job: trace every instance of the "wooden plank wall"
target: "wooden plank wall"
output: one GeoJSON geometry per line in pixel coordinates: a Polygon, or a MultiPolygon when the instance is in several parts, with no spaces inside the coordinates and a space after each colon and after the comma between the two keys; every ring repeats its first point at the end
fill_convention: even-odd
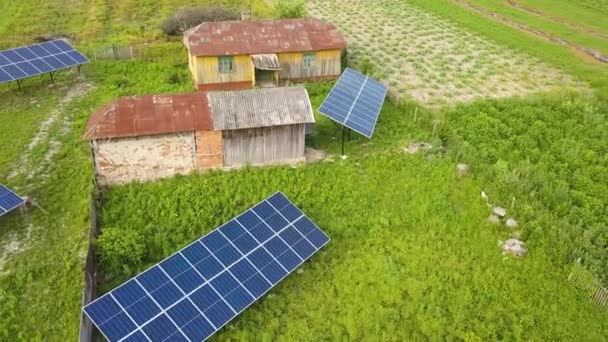
{"type": "Polygon", "coordinates": [[[277,126],[273,127],[235,130],[223,132],[224,144],[224,165],[228,167],[235,167],[249,164],[256,165],[277,164],[298,162],[304,160],[305,141],[304,130],[304,124],[297,125],[277,126]]]}
{"type": "Polygon", "coordinates": [[[303,66],[303,57],[304,53],[300,52],[296,53],[284,53],[278,54],[282,69],[279,75],[281,80],[294,79],[303,79],[319,77],[336,76],[341,75],[341,50],[327,50],[323,51],[317,51],[315,54],[315,63],[313,69],[305,69],[303,66]]]}
{"type": "Polygon", "coordinates": [[[254,78],[254,66],[249,55],[238,55],[233,57],[233,71],[229,73],[219,73],[218,57],[197,57],[195,61],[196,66],[194,68],[197,74],[195,76],[195,82],[202,84],[227,83],[249,81],[253,84],[254,78]]]}

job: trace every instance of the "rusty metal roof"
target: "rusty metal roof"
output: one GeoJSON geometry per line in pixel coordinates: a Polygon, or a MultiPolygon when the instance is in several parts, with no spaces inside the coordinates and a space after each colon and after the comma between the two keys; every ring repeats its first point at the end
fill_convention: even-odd
{"type": "Polygon", "coordinates": [[[211,130],[213,125],[209,110],[206,93],[202,92],[193,92],[195,93],[138,96],[124,97],[92,114],[89,119],[84,136],[85,140],[90,140],[106,138],[130,137],[201,130],[211,130]]]}
{"type": "Polygon", "coordinates": [[[257,55],[250,55],[255,68],[262,70],[281,70],[281,65],[277,55],[275,54],[261,54],[257,55]]]}
{"type": "Polygon", "coordinates": [[[315,122],[312,106],[306,89],[300,86],[281,87],[222,92],[218,91],[208,93],[209,104],[212,112],[215,130],[229,130],[309,123],[315,122]]]}
{"type": "Polygon", "coordinates": [[[346,48],[347,43],[335,26],[322,20],[314,18],[302,18],[300,19],[268,20],[252,20],[209,22],[201,24],[185,32],[184,37],[184,42],[193,56],[213,56],[250,54],[260,54],[290,52],[315,51],[346,48]]]}

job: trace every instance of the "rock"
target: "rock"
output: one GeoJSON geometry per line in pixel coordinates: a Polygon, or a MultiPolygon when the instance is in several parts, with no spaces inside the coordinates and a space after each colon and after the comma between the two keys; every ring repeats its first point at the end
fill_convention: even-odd
{"type": "Polygon", "coordinates": [[[461,178],[467,176],[469,168],[467,164],[459,163],[456,167],[457,176],[461,178]]]}
{"type": "Polygon", "coordinates": [[[514,219],[513,218],[509,218],[505,223],[505,226],[508,228],[512,229],[517,227],[518,225],[517,221],[514,219]]]}
{"type": "Polygon", "coordinates": [[[298,275],[299,274],[305,273],[304,272],[304,270],[300,268],[297,270],[298,275]]]}
{"type": "Polygon", "coordinates": [[[487,221],[493,224],[496,224],[500,222],[500,218],[497,216],[493,214],[492,214],[488,217],[487,221]]]}
{"type": "Polygon", "coordinates": [[[493,209],[493,213],[497,216],[501,218],[505,217],[507,213],[506,209],[505,209],[501,207],[494,207],[493,209]]]}
{"type": "Polygon", "coordinates": [[[411,143],[404,148],[404,151],[408,154],[415,154],[421,151],[427,151],[432,150],[433,147],[431,143],[425,142],[414,142],[416,143],[411,143]]]}
{"type": "Polygon", "coordinates": [[[346,160],[348,157],[345,155],[341,155],[341,159],[344,160],[346,160]]]}
{"type": "Polygon", "coordinates": [[[502,251],[503,249],[503,254],[508,254],[519,257],[522,257],[526,255],[528,251],[526,247],[525,248],[525,243],[519,240],[520,239],[511,238],[507,240],[501,245],[502,251]]]}
{"type": "Polygon", "coordinates": [[[490,201],[489,200],[489,198],[487,194],[483,191],[481,191],[481,198],[486,202],[490,201]]]}

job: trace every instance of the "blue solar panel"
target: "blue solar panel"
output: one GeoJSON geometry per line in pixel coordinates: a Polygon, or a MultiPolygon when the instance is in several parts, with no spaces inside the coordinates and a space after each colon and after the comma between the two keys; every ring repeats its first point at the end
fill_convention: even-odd
{"type": "Polygon", "coordinates": [[[323,232],[281,193],[276,193],[242,214],[86,306],[82,309],[109,341],[201,341],[206,339],[224,326],[329,242],[328,236],[323,232]]]}
{"type": "Polygon", "coordinates": [[[25,203],[25,200],[19,196],[14,192],[3,185],[0,185],[0,216],[1,216],[15,209],[25,203]]]}
{"type": "Polygon", "coordinates": [[[331,119],[369,138],[371,138],[388,89],[385,85],[366,76],[352,69],[347,68],[332,89],[319,109],[320,113],[325,115],[331,119]]]}
{"type": "Polygon", "coordinates": [[[89,62],[87,58],[63,40],[55,40],[49,42],[17,48],[9,50],[0,51],[0,83],[14,81],[33,76],[82,64],[89,62]]]}

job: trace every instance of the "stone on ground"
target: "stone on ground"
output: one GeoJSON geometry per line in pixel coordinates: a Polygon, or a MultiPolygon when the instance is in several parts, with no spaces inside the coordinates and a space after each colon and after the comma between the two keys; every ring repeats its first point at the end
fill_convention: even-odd
{"type": "Polygon", "coordinates": [[[503,251],[503,254],[514,255],[512,256],[522,257],[526,255],[528,251],[523,241],[513,238],[512,238],[502,243],[501,247],[503,251]]]}
{"type": "Polygon", "coordinates": [[[516,220],[512,218],[510,218],[505,222],[505,226],[510,229],[515,228],[519,225],[518,224],[516,220]]]}
{"type": "Polygon", "coordinates": [[[493,209],[493,213],[497,216],[501,218],[505,217],[507,213],[505,208],[500,207],[494,207],[493,209]]]}
{"type": "Polygon", "coordinates": [[[456,167],[457,176],[460,177],[464,177],[468,175],[469,168],[467,164],[462,163],[458,163],[456,167]]]}
{"type": "Polygon", "coordinates": [[[488,218],[488,222],[493,223],[491,224],[496,224],[500,222],[500,218],[497,216],[493,214],[491,214],[488,218]]]}

